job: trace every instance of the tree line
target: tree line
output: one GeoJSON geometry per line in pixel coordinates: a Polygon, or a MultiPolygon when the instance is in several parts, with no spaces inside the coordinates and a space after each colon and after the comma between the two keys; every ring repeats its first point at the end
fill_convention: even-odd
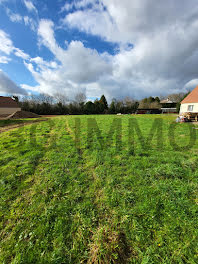
{"type": "MultiPolygon", "coordinates": [[[[126,97],[122,100],[112,99],[111,103],[108,105],[107,101],[104,95],[94,101],[87,101],[84,93],[78,93],[72,101],[62,94],[56,94],[52,96],[45,94],[33,95],[24,97],[19,99],[18,97],[14,96],[13,97],[21,106],[22,110],[32,112],[41,115],[64,115],[71,114],[69,115],[92,114],[119,114],[117,113],[126,114],[131,114],[136,112],[138,108],[141,109],[161,109],[160,100],[165,99],[165,97],[151,97],[145,98],[139,101],[129,97],[126,97]]],[[[187,95],[183,93],[177,94],[172,94],[167,97],[171,100],[178,102],[177,107],[179,112],[180,103],[182,99],[187,95]]]]}
{"type": "Polygon", "coordinates": [[[123,100],[119,100],[113,99],[111,103],[108,105],[106,98],[104,95],[94,101],[86,101],[86,97],[82,92],[76,95],[74,100],[70,101],[63,95],[57,93],[54,97],[44,94],[27,96],[20,99],[20,101],[16,96],[15,98],[18,102],[22,110],[26,111],[33,112],[40,115],[65,115],[69,114],[73,115],[88,114],[110,114],[123,113],[121,114],[135,113],[139,105],[138,101],[136,101],[128,97],[123,100]]]}

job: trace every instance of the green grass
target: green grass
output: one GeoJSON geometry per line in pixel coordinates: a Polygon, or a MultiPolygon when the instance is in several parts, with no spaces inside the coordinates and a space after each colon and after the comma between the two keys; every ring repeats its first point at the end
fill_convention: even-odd
{"type": "MultiPolygon", "coordinates": [[[[192,141],[190,148],[185,148],[190,139],[189,128],[190,124],[176,124],[174,128],[175,138],[173,138],[173,116],[148,115],[136,116],[105,116],[68,116],[51,119],[47,122],[43,122],[23,127],[1,134],[0,147],[0,263],[142,263],[198,263],[198,159],[197,155],[198,145],[197,141],[192,141]],[[134,148],[128,143],[129,120],[136,118],[144,140],[135,133],[134,138],[134,148]],[[95,118],[101,134],[93,135],[93,141],[88,142],[87,122],[89,118],[95,118]],[[116,136],[110,128],[114,118],[122,121],[122,136],[116,147],[116,136]],[[162,134],[154,132],[153,139],[145,140],[150,133],[155,118],[163,118],[157,124],[158,129],[161,123],[162,134]],[[80,127],[79,135],[75,142],[75,136],[80,127]],[[163,136],[159,146],[158,136],[163,136]],[[172,143],[176,143],[180,147],[175,147],[172,143]]],[[[197,129],[191,129],[192,136],[197,133],[197,129]]]]}

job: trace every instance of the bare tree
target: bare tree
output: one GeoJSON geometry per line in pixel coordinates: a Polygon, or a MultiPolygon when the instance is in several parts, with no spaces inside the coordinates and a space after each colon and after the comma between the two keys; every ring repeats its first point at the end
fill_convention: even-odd
{"type": "Polygon", "coordinates": [[[162,96],[161,94],[160,99],[161,100],[170,99],[168,100],[175,102],[180,102],[183,98],[185,94],[186,93],[180,92],[182,93],[176,93],[170,94],[166,96],[162,96]]]}
{"type": "Polygon", "coordinates": [[[139,108],[142,109],[157,109],[161,107],[160,102],[159,104],[159,100],[158,98],[148,97],[150,98],[145,98],[140,101],[139,104],[139,108]]]}
{"type": "Polygon", "coordinates": [[[127,97],[124,98],[124,101],[123,101],[126,106],[129,107],[133,106],[135,102],[135,100],[127,96],[127,97]]]}
{"type": "Polygon", "coordinates": [[[161,104],[159,102],[155,101],[155,102],[150,103],[149,108],[154,109],[160,109],[161,108],[161,104]]]}
{"type": "Polygon", "coordinates": [[[66,105],[69,101],[68,97],[64,94],[60,93],[56,93],[54,96],[54,97],[58,103],[63,103],[61,104],[66,105]]]}
{"type": "Polygon", "coordinates": [[[180,102],[183,98],[185,94],[186,93],[175,93],[177,94],[172,94],[168,95],[168,98],[172,101],[176,102],[180,102]]]}
{"type": "Polygon", "coordinates": [[[86,102],[86,97],[85,93],[81,92],[77,93],[75,96],[75,100],[79,105],[86,102]]]}
{"type": "Polygon", "coordinates": [[[47,94],[43,93],[41,93],[38,97],[38,99],[40,102],[41,103],[53,104],[54,100],[53,97],[47,94]]]}

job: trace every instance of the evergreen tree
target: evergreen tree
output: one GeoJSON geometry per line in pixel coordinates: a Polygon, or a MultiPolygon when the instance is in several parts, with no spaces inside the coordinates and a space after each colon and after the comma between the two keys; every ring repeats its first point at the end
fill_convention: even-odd
{"type": "Polygon", "coordinates": [[[116,102],[112,101],[109,108],[109,113],[111,114],[115,114],[116,112],[115,103],[116,102]]]}
{"type": "Polygon", "coordinates": [[[102,95],[99,101],[101,105],[102,103],[104,105],[104,109],[107,110],[108,108],[108,104],[106,99],[104,95],[102,95]]]}
{"type": "Polygon", "coordinates": [[[100,105],[100,113],[105,113],[105,110],[108,110],[108,104],[106,99],[104,95],[102,95],[99,101],[100,105]]]}
{"type": "Polygon", "coordinates": [[[85,104],[85,113],[88,114],[95,114],[95,106],[93,102],[89,101],[85,104]]]}
{"type": "Polygon", "coordinates": [[[160,98],[159,97],[155,97],[155,101],[159,103],[160,103],[160,98]]]}
{"type": "Polygon", "coordinates": [[[95,113],[98,114],[100,114],[101,113],[101,109],[99,100],[97,98],[94,102],[95,109],[95,113]]]}

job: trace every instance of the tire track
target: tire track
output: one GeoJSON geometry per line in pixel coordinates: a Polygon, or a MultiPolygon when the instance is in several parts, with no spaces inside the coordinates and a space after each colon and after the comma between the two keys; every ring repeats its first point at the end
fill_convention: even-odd
{"type": "Polygon", "coordinates": [[[49,120],[47,119],[43,119],[45,120],[37,120],[30,122],[25,123],[27,122],[25,122],[21,124],[10,125],[6,126],[0,127],[0,134],[4,132],[9,132],[7,131],[13,130],[17,128],[24,127],[30,125],[32,125],[36,123],[45,122],[49,120]]]}
{"type": "MultiPolygon", "coordinates": [[[[88,264],[109,263],[122,264],[126,264],[129,258],[132,257],[136,258],[136,253],[132,250],[128,244],[125,234],[114,220],[115,215],[111,208],[108,207],[105,203],[105,195],[102,186],[106,184],[97,175],[95,171],[97,167],[87,167],[87,163],[89,158],[84,153],[82,149],[78,150],[79,156],[83,161],[83,169],[86,174],[88,170],[91,176],[94,188],[89,194],[91,200],[91,197],[94,197],[94,203],[98,210],[98,222],[97,226],[92,232],[91,242],[88,246],[89,250],[89,258],[87,262],[88,264]]],[[[69,125],[68,119],[66,123],[67,130],[72,138],[74,142],[76,141],[75,134],[69,125]]]]}

